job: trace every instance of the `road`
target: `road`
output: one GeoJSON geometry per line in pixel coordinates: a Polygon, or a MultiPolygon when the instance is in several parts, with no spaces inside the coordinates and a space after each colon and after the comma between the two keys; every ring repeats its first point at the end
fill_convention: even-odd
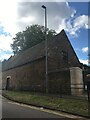
{"type": "Polygon", "coordinates": [[[0,94],[0,120],[1,120],[2,116],[2,96],[0,94]]]}
{"type": "Polygon", "coordinates": [[[5,118],[66,118],[64,117],[59,115],[51,114],[53,113],[48,113],[48,112],[43,110],[43,108],[38,108],[25,105],[16,103],[8,100],[6,98],[2,98],[2,117],[5,118]]]}

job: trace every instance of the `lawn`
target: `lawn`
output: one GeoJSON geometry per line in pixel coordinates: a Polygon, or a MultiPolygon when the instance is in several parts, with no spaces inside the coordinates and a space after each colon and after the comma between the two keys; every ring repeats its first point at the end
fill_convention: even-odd
{"type": "Polygon", "coordinates": [[[76,114],[86,116],[88,116],[89,110],[90,112],[90,106],[89,108],[90,104],[87,100],[79,99],[63,98],[61,98],[53,96],[43,95],[35,93],[28,92],[12,91],[4,91],[3,94],[5,96],[12,100],[17,101],[22,103],[26,103],[27,104],[40,106],[53,109],[67,112],[76,114]]]}

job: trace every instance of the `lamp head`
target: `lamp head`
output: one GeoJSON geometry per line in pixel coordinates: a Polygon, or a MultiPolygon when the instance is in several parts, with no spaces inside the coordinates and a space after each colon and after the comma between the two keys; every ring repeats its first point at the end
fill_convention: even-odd
{"type": "Polygon", "coordinates": [[[42,8],[46,9],[46,6],[42,5],[42,8]]]}

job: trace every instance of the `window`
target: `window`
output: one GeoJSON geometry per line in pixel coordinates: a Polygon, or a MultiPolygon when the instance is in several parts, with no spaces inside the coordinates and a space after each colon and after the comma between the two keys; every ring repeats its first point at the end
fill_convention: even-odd
{"type": "Polygon", "coordinates": [[[68,63],[68,53],[66,51],[62,51],[62,58],[64,62],[68,63]]]}

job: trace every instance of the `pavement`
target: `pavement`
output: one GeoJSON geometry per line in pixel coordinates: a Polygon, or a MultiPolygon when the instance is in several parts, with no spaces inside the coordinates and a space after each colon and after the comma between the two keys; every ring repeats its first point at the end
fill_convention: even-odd
{"type": "Polygon", "coordinates": [[[0,120],[2,117],[2,95],[1,97],[2,91],[0,89],[0,120]]]}
{"type": "Polygon", "coordinates": [[[39,108],[31,106],[25,105],[26,104],[21,104],[8,100],[7,99],[3,97],[2,100],[2,118],[66,118],[63,116],[61,116],[57,114],[54,114],[45,110],[42,109],[44,108],[39,108]]]}

